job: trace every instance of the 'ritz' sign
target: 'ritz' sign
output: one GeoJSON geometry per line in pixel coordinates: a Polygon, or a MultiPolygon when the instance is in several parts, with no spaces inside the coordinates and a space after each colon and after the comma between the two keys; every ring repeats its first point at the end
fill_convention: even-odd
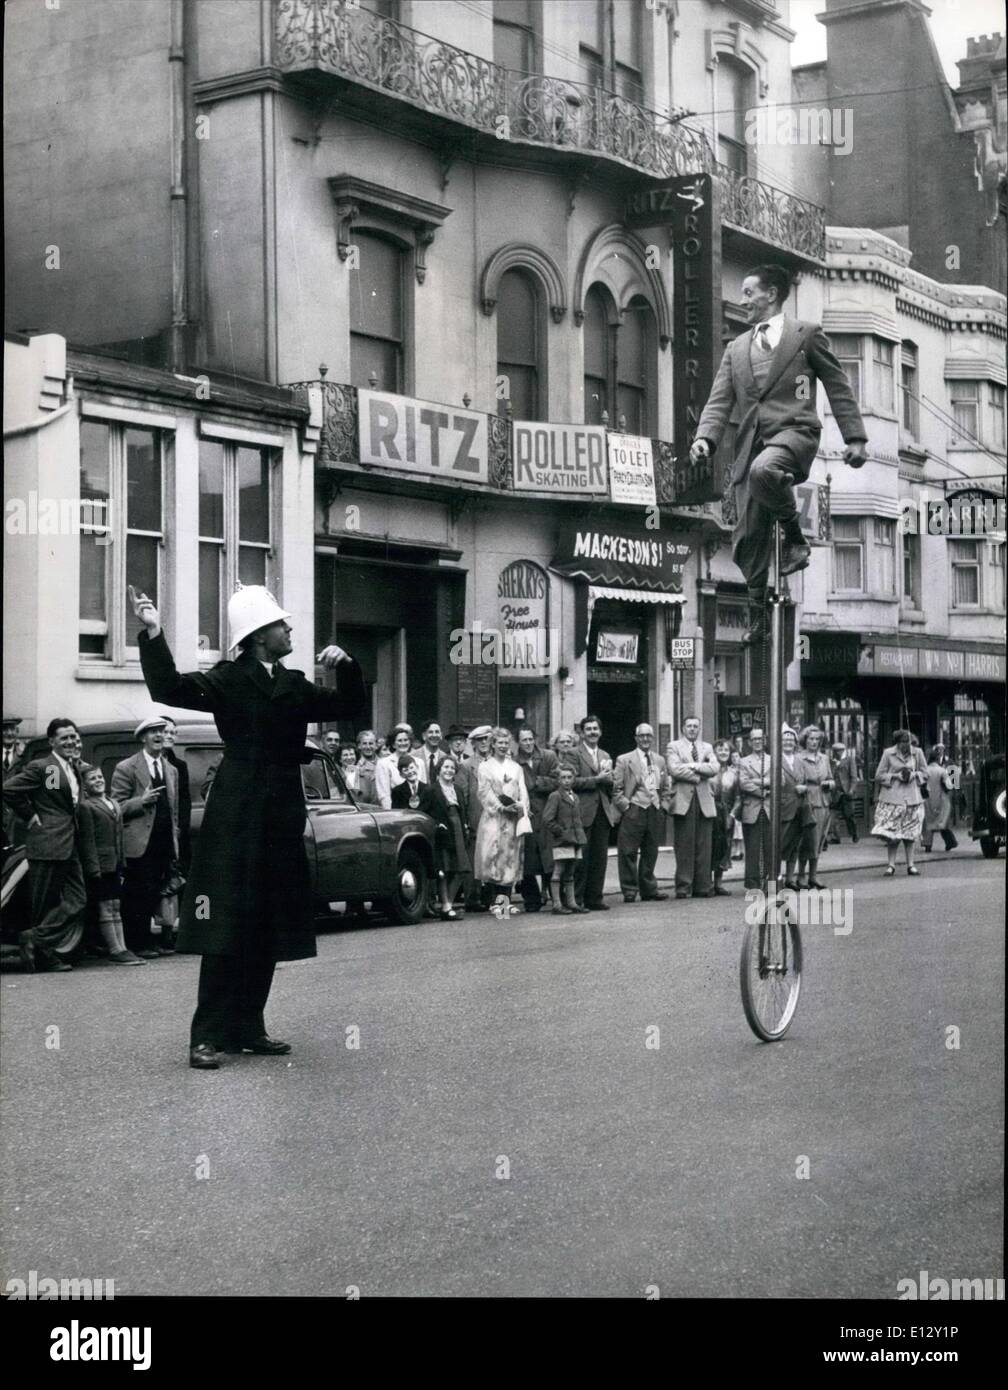
{"type": "Polygon", "coordinates": [[[460,482],[486,482],[488,478],[488,418],[485,413],[360,389],[358,393],[360,448],[360,462],[424,475],[448,478],[460,482]]]}

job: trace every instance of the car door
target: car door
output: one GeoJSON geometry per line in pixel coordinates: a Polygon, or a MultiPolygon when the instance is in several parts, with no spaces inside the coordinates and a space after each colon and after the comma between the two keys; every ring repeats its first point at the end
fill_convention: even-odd
{"type": "Polygon", "coordinates": [[[368,811],[357,806],[332,764],[320,752],[301,771],[306,803],[306,847],[313,870],[314,895],[317,908],[329,903],[357,898],[372,898],[381,879],[380,860],[382,849],[375,817],[368,811]]]}

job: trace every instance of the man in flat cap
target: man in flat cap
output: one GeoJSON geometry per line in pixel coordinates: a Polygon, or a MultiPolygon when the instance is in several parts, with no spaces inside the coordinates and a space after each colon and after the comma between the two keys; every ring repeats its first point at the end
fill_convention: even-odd
{"type": "Polygon", "coordinates": [[[156,959],[159,955],[171,953],[170,948],[158,945],[151,932],[151,921],[159,909],[162,886],[179,854],[178,773],[165,754],[165,719],[157,714],[140,720],[133,733],[141,745],[137,753],[117,764],[112,774],[111,793],[122,809],[124,850],[126,866],[120,903],[126,948],[143,959],[156,959]]]}
{"type": "Polygon", "coordinates": [[[308,724],[356,718],[366,705],[361,668],[340,648],[331,644],[316,656],[318,663],[336,673],[336,689],[321,687],[281,662],[292,650],[290,616],[262,586],[241,587],[228,602],[229,648],[239,650],[236,659],[221,661],[208,671],[181,674],[176,667],[153,602],[130,587],[129,596],[143,628],[138,640],[142,669],[152,698],[167,706],[197,710],[213,718],[225,747],[210,791],[181,904],[177,950],[202,955],[197,1006],[190,1030],[190,1065],[198,1069],[217,1069],[220,1051],[275,1055],[288,1054],[291,1045],[267,1036],[264,1014],[276,963],[316,955],[313,903],[304,835],[306,810],[301,775],[308,724]]]}

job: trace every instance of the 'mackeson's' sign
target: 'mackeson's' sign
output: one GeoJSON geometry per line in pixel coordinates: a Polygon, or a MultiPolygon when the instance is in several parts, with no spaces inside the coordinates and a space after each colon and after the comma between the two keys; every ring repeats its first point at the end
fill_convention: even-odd
{"type": "Polygon", "coordinates": [[[513,477],[515,490],[550,495],[604,494],[608,491],[606,430],[599,426],[548,424],[533,422],[515,422],[513,426],[513,477]]]}
{"type": "Polygon", "coordinates": [[[722,353],[721,330],[721,224],[715,204],[717,189],[708,173],[683,177],[637,191],[628,198],[625,221],[634,228],[668,226],[673,247],[673,382],[675,463],[674,496],[678,505],[696,505],[721,498],[720,470],[713,457],[692,465],[688,453],[722,353]]]}
{"type": "Polygon", "coordinates": [[[597,585],[646,589],[655,592],[681,593],[683,586],[683,573],[693,549],[686,532],[673,536],[641,527],[629,527],[565,521],[561,526],[559,547],[551,568],[571,578],[581,578],[597,585]]]}
{"type": "Polygon", "coordinates": [[[488,416],[484,413],[361,389],[358,393],[360,450],[360,462],[461,482],[488,482],[488,416]]]}

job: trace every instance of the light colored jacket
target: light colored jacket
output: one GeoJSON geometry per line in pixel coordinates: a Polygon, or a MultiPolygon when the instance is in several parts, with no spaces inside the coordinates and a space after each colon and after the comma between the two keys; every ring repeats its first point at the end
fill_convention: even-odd
{"type": "MultiPolygon", "coordinates": [[[[111,795],[120,805],[122,810],[124,851],[127,859],[142,857],[147,848],[155,819],[155,804],[142,805],[142,796],[151,787],[151,778],[144,753],[140,751],[116,765],[111,778],[111,795]]],[[[178,856],[178,775],[171,763],[162,755],[161,762],[172,829],[174,855],[178,856]]]]}
{"type": "Polygon", "coordinates": [[[771,759],[769,753],[764,751],[760,754],[750,753],[741,759],[738,767],[739,783],[742,799],[742,825],[753,824],[758,820],[761,810],[770,815],[770,777],[771,759]]]}
{"type": "Polygon", "coordinates": [[[673,742],[668,748],[668,770],[674,785],[674,798],[671,808],[672,814],[678,816],[687,814],[695,794],[701,817],[712,818],[716,813],[716,807],[709,780],[719,773],[720,767],[712,746],[700,739],[695,740],[701,766],[698,783],[688,780],[691,770],[688,765],[692,762],[692,741],[684,738],[673,742]]]}
{"type": "MultiPolygon", "coordinates": [[[[614,768],[613,804],[621,816],[628,810],[638,790],[642,788],[646,791],[646,757],[639,749],[618,756],[614,768]]],[[[668,811],[672,789],[665,757],[652,751],[651,757],[657,780],[656,792],[661,809],[668,811]]]]}
{"type": "Polygon", "coordinates": [[[922,803],[921,787],[927,783],[927,765],[921,748],[911,747],[909,758],[903,759],[893,745],[884,750],[875,774],[875,780],[881,788],[878,798],[879,803],[899,804],[916,806],[922,803]],[[904,768],[910,769],[912,775],[907,783],[902,781],[901,773],[904,768]]]}

